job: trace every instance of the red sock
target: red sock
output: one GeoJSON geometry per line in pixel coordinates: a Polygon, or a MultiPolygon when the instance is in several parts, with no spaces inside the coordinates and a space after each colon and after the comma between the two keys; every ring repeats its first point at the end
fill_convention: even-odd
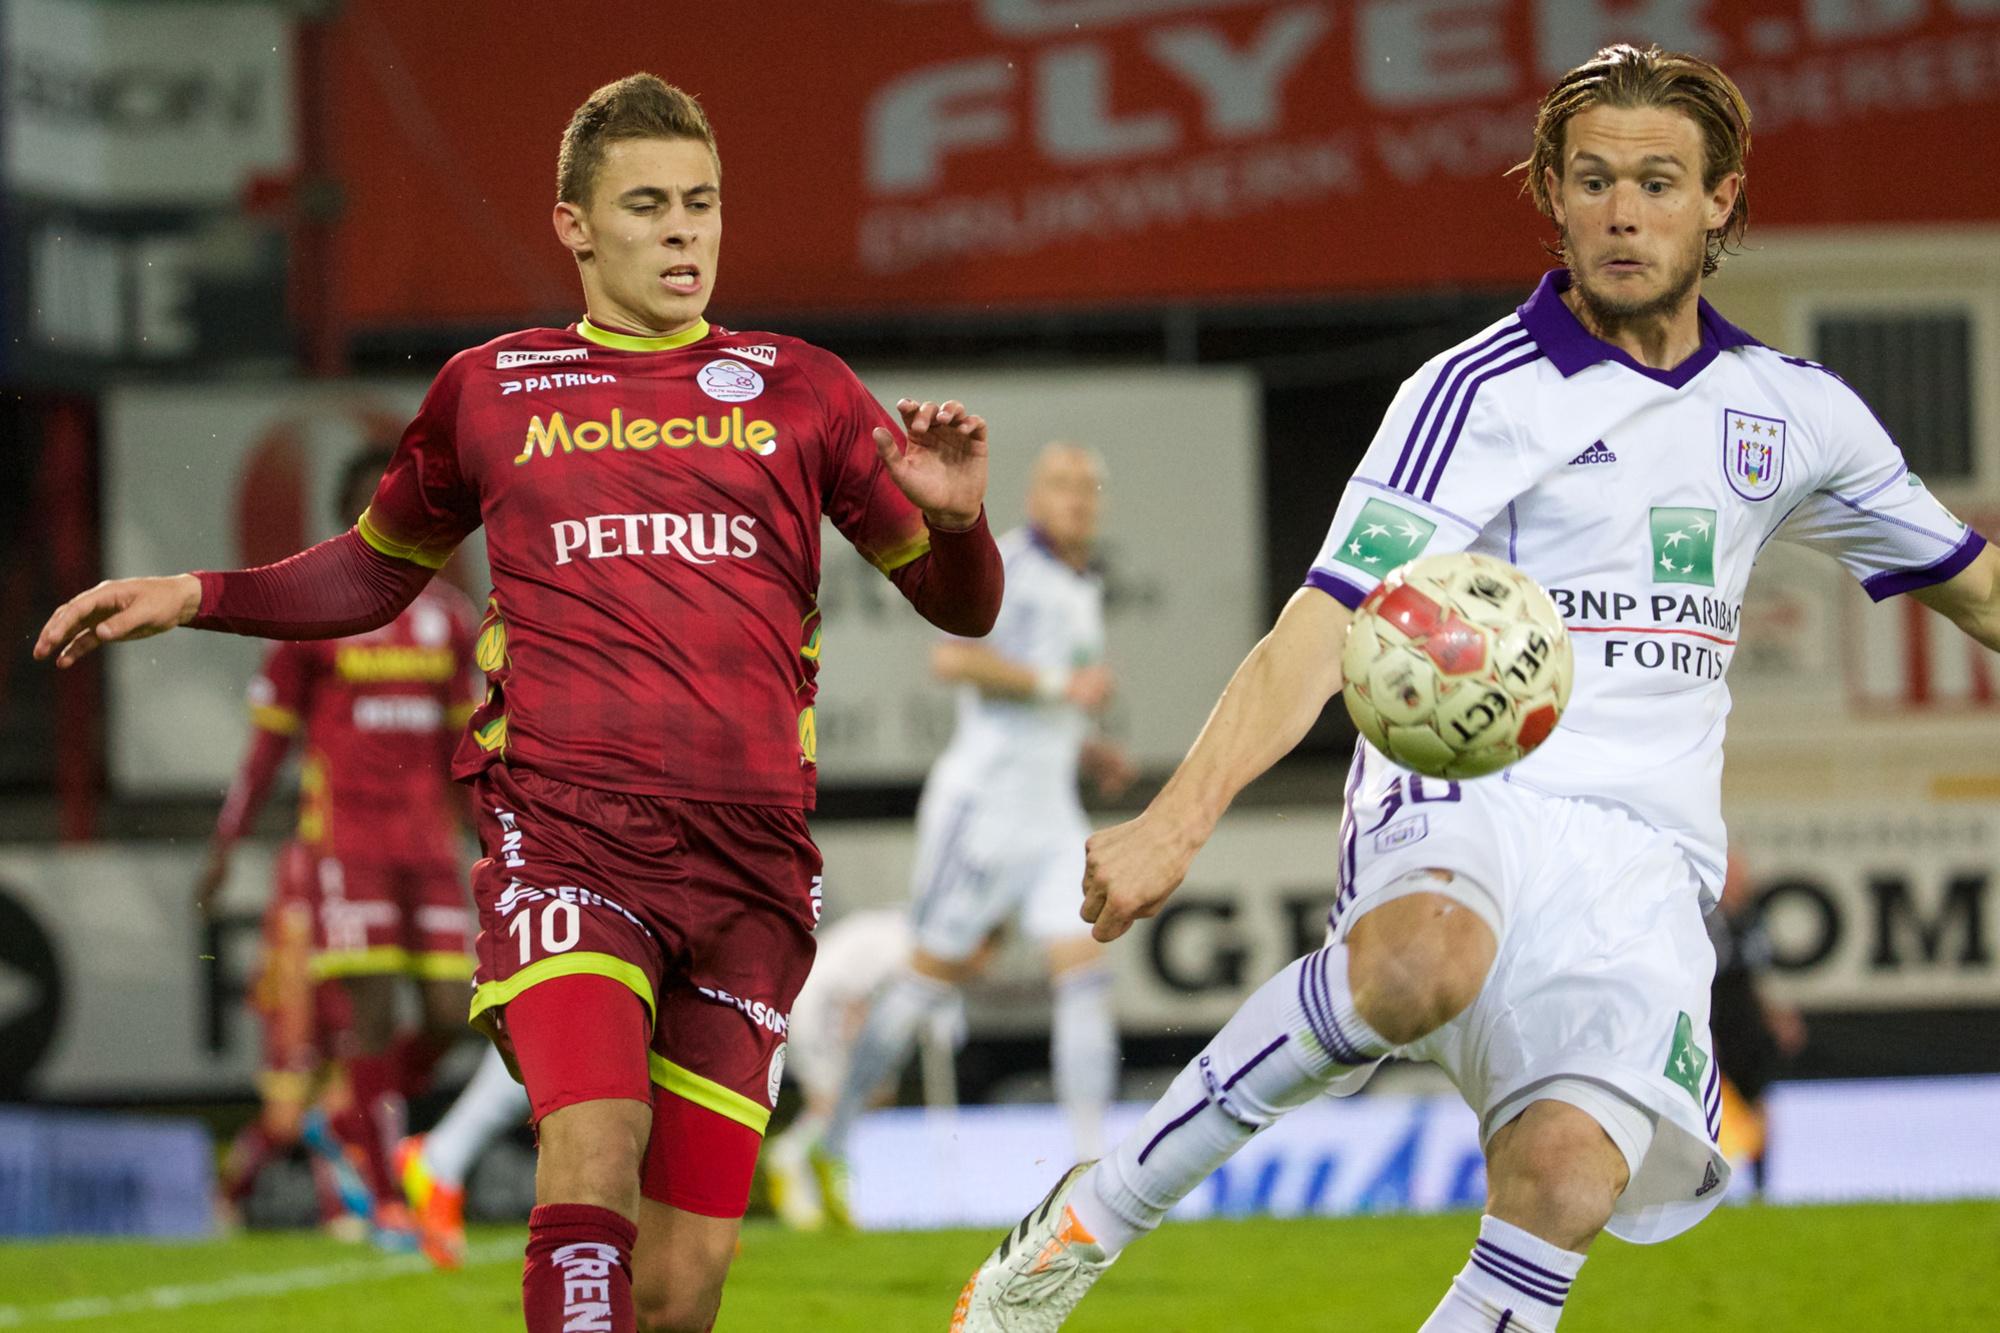
{"type": "Polygon", "coordinates": [[[259,1122],[252,1122],[241,1131],[232,1142],[225,1159],[219,1187],[227,1202],[239,1207],[246,1201],[262,1168],[279,1150],[259,1122]]]}
{"type": "Polygon", "coordinates": [[[397,1072],[397,1086],[406,1099],[419,1096],[428,1089],[436,1066],[451,1046],[456,1037],[420,1029],[402,1034],[391,1046],[389,1055],[397,1072]]]}
{"type": "Polygon", "coordinates": [[[531,1211],[523,1279],[523,1307],[527,1333],[638,1333],[631,1289],[631,1252],[637,1233],[635,1224],[609,1209],[583,1204],[551,1204],[537,1206],[531,1211]]]}
{"type": "Polygon", "coordinates": [[[360,1152],[365,1180],[378,1200],[401,1202],[400,1187],[389,1166],[390,1147],[400,1136],[402,1109],[398,1085],[396,1060],[393,1051],[353,1056],[347,1061],[346,1068],[352,1104],[333,1120],[333,1127],[343,1141],[360,1152]]]}

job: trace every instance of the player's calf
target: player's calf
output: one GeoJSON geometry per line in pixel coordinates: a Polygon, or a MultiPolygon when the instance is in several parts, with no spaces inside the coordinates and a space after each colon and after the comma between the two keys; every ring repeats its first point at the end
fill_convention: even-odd
{"type": "Polygon", "coordinates": [[[635,1254],[634,1297],[640,1333],[704,1333],[713,1327],[719,1311],[725,1279],[734,1257],[742,1219],[708,1217],[648,1200],[641,1204],[641,1238],[635,1254]]]}

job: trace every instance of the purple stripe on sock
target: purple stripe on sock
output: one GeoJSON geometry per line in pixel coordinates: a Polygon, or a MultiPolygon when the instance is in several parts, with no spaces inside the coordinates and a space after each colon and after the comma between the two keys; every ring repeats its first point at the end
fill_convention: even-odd
{"type": "Polygon", "coordinates": [[[1138,1155],[1136,1163],[1143,1165],[1150,1154],[1167,1135],[1185,1124],[1209,1104],[1205,1098],[1162,1128],[1138,1155]]]}
{"type": "Polygon", "coordinates": [[[1222,1088],[1225,1093],[1266,1058],[1286,1043],[1288,1039],[1288,1034],[1281,1034],[1222,1084],[1222,1088]]]}
{"type": "Polygon", "coordinates": [[[1445,363],[1434,380],[1413,424],[1390,480],[1391,486],[1399,486],[1402,473],[1409,459],[1411,451],[1442,386],[1453,377],[1461,363],[1485,350],[1497,341],[1522,331],[1523,326],[1516,320],[1511,320],[1486,340],[1460,353],[1445,363]]]}
{"type": "Polygon", "coordinates": [[[1321,950],[1305,958],[1300,977],[1302,1008],[1314,1035],[1328,1052],[1337,1056],[1337,1041],[1329,1024],[1325,1008],[1323,971],[1326,964],[1325,951],[1321,950]]]}
{"type": "Polygon", "coordinates": [[[1408,476],[1402,484],[1404,490],[1414,496],[1419,494],[1418,484],[1441,435],[1446,417],[1450,415],[1455,402],[1469,401],[1469,395],[1485,377],[1481,372],[1492,363],[1527,349],[1533,358],[1539,358],[1541,354],[1525,330],[1515,329],[1520,339],[1491,346],[1497,339],[1482,345],[1482,355],[1467,362],[1456,370],[1435,415],[1430,422],[1423,446],[1418,452],[1408,476]],[[1459,397],[1469,381],[1471,385],[1466,400],[1459,397]]]}
{"type": "Polygon", "coordinates": [[[1354,1042],[1350,1040],[1339,1022],[1327,977],[1330,962],[1328,949],[1323,948],[1314,954],[1316,961],[1315,986],[1327,1032],[1322,1038],[1330,1054],[1342,1065],[1355,1066],[1367,1063],[1368,1058],[1354,1042]]]}
{"type": "Polygon", "coordinates": [[[1543,1304],[1560,1308],[1564,1304],[1565,1294],[1550,1291],[1517,1276],[1490,1262],[1482,1255],[1475,1253],[1472,1257],[1473,1264],[1497,1279],[1525,1295],[1543,1304]]]}
{"type": "Polygon", "coordinates": [[[1539,361],[1543,357],[1538,349],[1531,348],[1527,354],[1487,370],[1471,382],[1461,402],[1449,436],[1421,496],[1427,501],[1434,496],[1468,416],[1479,389],[1488,381],[1539,361]]]}
{"type": "Polygon", "coordinates": [[[1494,1333],[1504,1333],[1511,1324],[1513,1319],[1513,1311],[1509,1309],[1504,1311],[1495,1326],[1494,1333]]]}
{"type": "Polygon", "coordinates": [[[1574,1279],[1527,1261],[1484,1238],[1476,1240],[1475,1249],[1484,1249],[1492,1256],[1509,1263],[1567,1289],[1574,1279]]]}

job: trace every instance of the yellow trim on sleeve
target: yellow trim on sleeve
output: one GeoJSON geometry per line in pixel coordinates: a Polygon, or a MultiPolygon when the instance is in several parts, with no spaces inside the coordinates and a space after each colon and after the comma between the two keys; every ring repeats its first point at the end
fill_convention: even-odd
{"type": "Polygon", "coordinates": [[[251,705],[250,710],[251,720],[256,727],[275,734],[289,736],[297,734],[301,726],[301,720],[298,714],[292,710],[274,705],[251,705]]]}
{"type": "Polygon", "coordinates": [[[474,960],[466,953],[451,951],[412,952],[410,971],[420,980],[462,980],[471,978],[474,971],[474,960]]]}
{"type": "Polygon", "coordinates": [[[592,952],[574,952],[546,957],[530,964],[505,980],[482,983],[475,989],[468,1020],[485,1030],[488,1026],[480,1021],[487,1011],[505,1005],[533,986],[556,977],[583,975],[600,975],[624,984],[640,998],[647,1008],[650,1028],[656,1020],[655,1000],[651,984],[644,971],[635,964],[608,954],[592,952]]]}
{"type": "Polygon", "coordinates": [[[886,575],[914,561],[928,552],[931,544],[928,530],[924,530],[909,542],[879,555],[870,553],[867,558],[879,571],[886,575]]]}
{"type": "Polygon", "coordinates": [[[378,946],[359,950],[324,951],[314,956],[311,968],[313,976],[319,979],[388,974],[401,974],[410,971],[413,955],[401,946],[378,946]]]}
{"type": "Polygon", "coordinates": [[[711,326],[703,319],[698,319],[695,324],[676,333],[661,336],[645,337],[619,333],[596,326],[587,316],[578,321],[577,330],[579,335],[588,341],[613,349],[633,351],[654,351],[669,350],[694,343],[708,336],[711,326]]]}
{"type": "Polygon", "coordinates": [[[652,1082],[666,1091],[748,1127],[761,1136],[765,1132],[772,1110],[735,1091],[673,1063],[655,1052],[649,1052],[649,1064],[652,1082]]]}
{"type": "Polygon", "coordinates": [[[481,705],[471,702],[450,705],[446,713],[447,725],[454,730],[465,726],[481,705]]]}
{"type": "Polygon", "coordinates": [[[356,530],[366,544],[383,555],[434,570],[440,569],[449,561],[450,551],[440,554],[425,550],[421,547],[398,542],[383,534],[371,519],[372,507],[360,515],[356,522],[356,530]]]}

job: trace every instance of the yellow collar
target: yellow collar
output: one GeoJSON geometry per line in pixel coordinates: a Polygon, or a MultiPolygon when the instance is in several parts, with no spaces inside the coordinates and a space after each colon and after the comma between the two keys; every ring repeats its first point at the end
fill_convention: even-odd
{"type": "Polygon", "coordinates": [[[709,336],[710,326],[705,319],[677,333],[662,336],[644,337],[608,331],[596,325],[586,316],[578,321],[577,330],[579,335],[589,341],[610,348],[632,351],[662,351],[686,346],[709,336]]]}

